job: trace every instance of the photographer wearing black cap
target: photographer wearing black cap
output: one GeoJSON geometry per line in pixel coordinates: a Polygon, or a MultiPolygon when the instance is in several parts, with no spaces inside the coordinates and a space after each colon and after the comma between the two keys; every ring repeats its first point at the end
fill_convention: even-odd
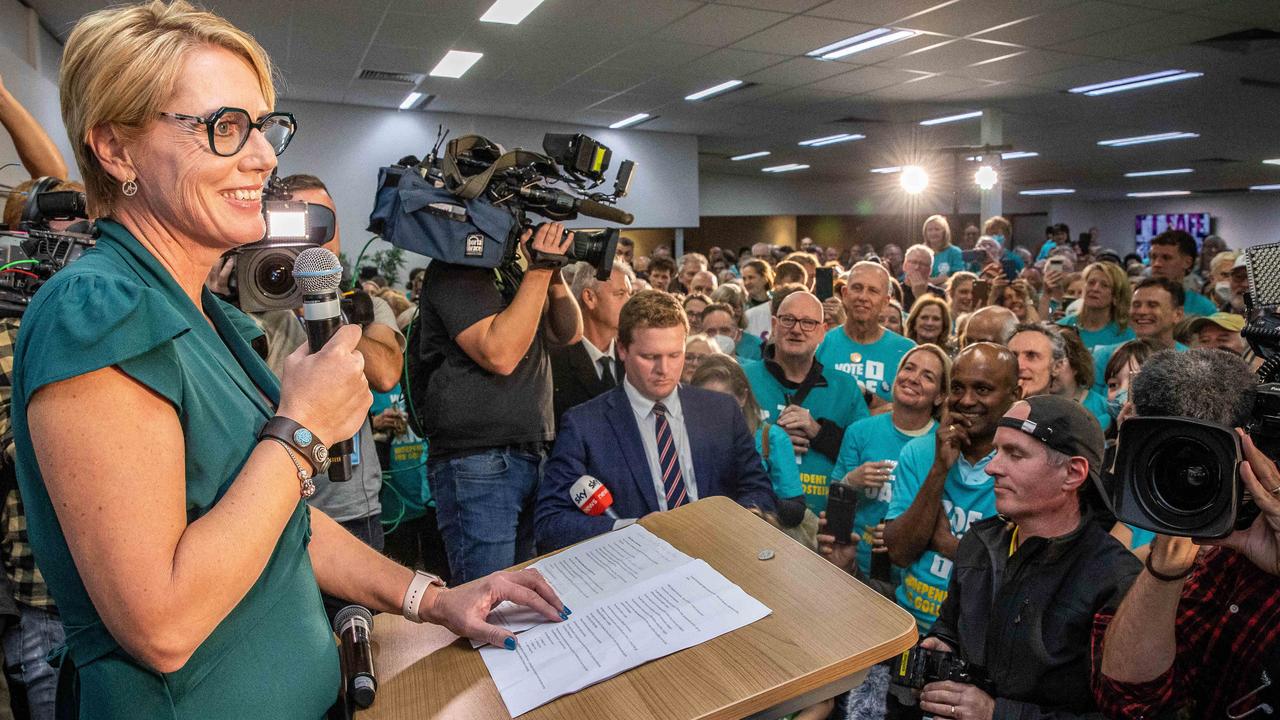
{"type": "MultiPolygon", "coordinates": [[[[1094,631],[1094,692],[1103,711],[1112,718],[1164,717],[1182,713],[1197,718],[1243,717],[1259,712],[1264,701],[1275,708],[1280,665],[1280,471],[1240,429],[1242,460],[1228,480],[1241,483],[1260,512],[1247,528],[1218,539],[1156,535],[1146,566],[1115,614],[1100,613],[1094,631]],[[1219,546],[1202,550],[1201,545],[1219,546]]],[[[1164,416],[1198,419],[1231,429],[1246,426],[1255,413],[1256,377],[1240,357],[1218,350],[1198,349],[1183,353],[1164,351],[1151,357],[1131,385],[1130,397],[1137,411],[1137,418],[1164,416]]]]}
{"type": "Polygon", "coordinates": [[[989,720],[993,718],[1070,718],[1098,712],[1089,685],[1089,638],[1095,611],[1117,604],[1141,567],[1136,558],[1091,519],[1079,496],[1081,487],[1100,472],[1104,438],[1097,421],[1081,406],[1065,397],[1044,395],[1017,402],[1004,416],[994,438],[997,453],[985,469],[995,480],[996,506],[1001,515],[976,522],[960,542],[947,598],[922,648],[958,654],[985,677],[984,687],[952,681],[932,682],[924,686],[919,705],[926,714],[958,720],[989,720]]]}

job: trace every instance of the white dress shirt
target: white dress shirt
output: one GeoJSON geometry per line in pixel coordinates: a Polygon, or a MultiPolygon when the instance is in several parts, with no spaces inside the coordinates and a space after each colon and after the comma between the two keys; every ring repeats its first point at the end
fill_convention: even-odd
{"type": "MultiPolygon", "coordinates": [[[[656,403],[643,396],[628,380],[624,380],[623,386],[638,424],[648,462],[659,510],[668,510],[659,458],[655,425],[656,414],[652,411],[656,403]]],[[[695,502],[698,497],[689,440],[677,389],[662,401],[667,410],[667,418],[677,452],[682,478],[686,488],[688,502],[695,502]]]]}
{"type": "Polygon", "coordinates": [[[610,362],[610,372],[614,377],[614,381],[617,382],[617,376],[615,348],[616,341],[611,341],[608,347],[603,351],[599,349],[584,336],[582,339],[583,346],[589,356],[598,379],[602,378],[602,369],[600,361],[603,358],[609,358],[610,362]]]}

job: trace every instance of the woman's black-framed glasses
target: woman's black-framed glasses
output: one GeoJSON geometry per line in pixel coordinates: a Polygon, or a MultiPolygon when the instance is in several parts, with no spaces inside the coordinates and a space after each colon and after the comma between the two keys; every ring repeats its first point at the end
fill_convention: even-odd
{"type": "Polygon", "coordinates": [[[256,129],[260,131],[278,156],[284,152],[297,129],[297,122],[290,112],[271,112],[255,123],[247,110],[231,107],[223,107],[207,117],[168,112],[159,112],[163,116],[204,125],[207,131],[209,147],[214,154],[224,157],[235,156],[247,142],[252,130],[256,129]]]}

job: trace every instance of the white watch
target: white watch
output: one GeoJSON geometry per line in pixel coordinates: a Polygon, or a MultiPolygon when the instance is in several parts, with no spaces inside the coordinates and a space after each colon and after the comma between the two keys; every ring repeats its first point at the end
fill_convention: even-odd
{"type": "Polygon", "coordinates": [[[442,579],[435,575],[421,571],[416,571],[414,577],[406,591],[402,604],[402,615],[407,619],[416,623],[424,622],[419,615],[419,608],[426,591],[431,586],[445,587],[445,583],[442,579]]]}

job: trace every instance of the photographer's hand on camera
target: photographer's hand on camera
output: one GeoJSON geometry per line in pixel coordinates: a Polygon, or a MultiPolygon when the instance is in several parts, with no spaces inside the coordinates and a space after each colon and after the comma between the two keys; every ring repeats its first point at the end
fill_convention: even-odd
{"type": "Polygon", "coordinates": [[[285,360],[285,372],[282,378],[278,413],[306,427],[326,446],[352,437],[362,426],[372,402],[372,396],[364,372],[366,359],[355,349],[361,337],[360,327],[347,325],[340,328],[319,352],[311,354],[307,345],[300,346],[285,360]]]}
{"type": "Polygon", "coordinates": [[[1240,431],[1246,461],[1240,465],[1240,475],[1261,512],[1248,529],[1239,531],[1221,540],[1201,541],[1207,545],[1217,545],[1230,548],[1242,554],[1264,571],[1280,577],[1280,470],[1274,462],[1259,450],[1248,435],[1240,431]]]}
{"type": "Polygon", "coordinates": [[[923,688],[920,699],[920,709],[936,717],[958,720],[992,720],[995,708],[995,700],[989,695],[973,685],[948,681],[929,683],[923,688]]]}
{"type": "Polygon", "coordinates": [[[826,532],[827,524],[825,511],[819,514],[819,524],[817,538],[818,552],[834,565],[852,574],[856,574],[857,547],[860,540],[855,533],[851,533],[851,543],[846,544],[836,543],[836,538],[826,532]]]}

